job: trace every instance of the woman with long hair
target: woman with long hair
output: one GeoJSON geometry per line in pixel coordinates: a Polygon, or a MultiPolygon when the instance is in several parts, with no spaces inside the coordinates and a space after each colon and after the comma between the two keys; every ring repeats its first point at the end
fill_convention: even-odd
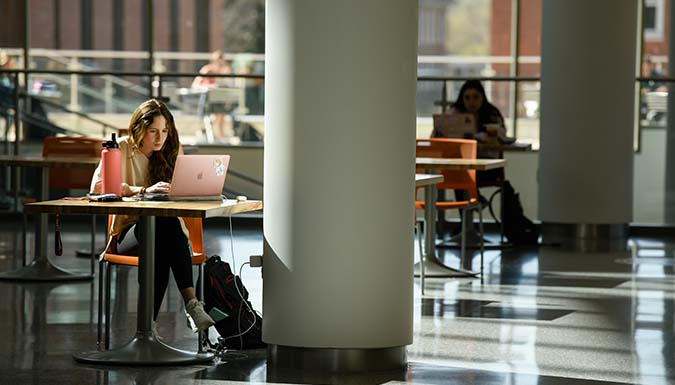
{"type": "MultiPolygon", "coordinates": [[[[483,84],[478,80],[472,79],[465,82],[460,89],[457,99],[452,105],[449,113],[466,113],[473,114],[476,119],[476,131],[475,138],[479,140],[484,140],[487,135],[486,125],[494,124],[498,126],[498,135],[502,138],[506,136],[506,131],[504,123],[504,119],[498,108],[488,101],[483,84]]],[[[438,130],[433,130],[431,137],[444,137],[438,130]]]]}
{"type": "MultiPolygon", "coordinates": [[[[141,104],[133,113],[128,129],[129,135],[118,139],[122,162],[121,169],[123,196],[157,192],[168,192],[178,154],[182,154],[182,150],[172,114],[164,103],[157,99],[151,99],[141,104]]],[[[168,285],[169,271],[173,272],[174,277],[184,301],[186,310],[196,324],[199,332],[214,324],[213,319],[203,310],[203,303],[197,300],[193,283],[190,247],[187,230],[182,220],[176,217],[157,217],[156,222],[154,319],[156,320],[168,285]]],[[[136,224],[138,217],[127,215],[114,215],[112,221],[111,232],[106,251],[124,254],[137,254],[140,234],[136,224]]],[[[101,193],[102,183],[100,162],[91,181],[91,193],[101,193]]]]}

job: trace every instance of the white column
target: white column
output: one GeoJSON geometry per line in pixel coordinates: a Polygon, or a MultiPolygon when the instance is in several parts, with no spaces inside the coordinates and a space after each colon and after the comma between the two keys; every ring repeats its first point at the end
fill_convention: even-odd
{"type": "MultiPolygon", "coordinates": [[[[675,83],[668,83],[668,91],[667,120],[665,144],[665,170],[664,181],[665,185],[664,212],[664,224],[671,224],[675,223],[675,83]]],[[[670,77],[675,73],[675,31],[672,27],[668,27],[668,73],[670,77]]],[[[675,26],[675,6],[669,6],[668,25],[675,26]]]]}
{"type": "Polygon", "coordinates": [[[633,134],[637,0],[544,0],[542,24],[541,107],[541,148],[539,156],[539,213],[543,224],[604,225],[627,225],[632,219],[633,153],[633,134]]]}
{"type": "Polygon", "coordinates": [[[268,344],[304,348],[353,348],[358,349],[399,347],[412,343],[413,218],[417,23],[417,2],[413,0],[267,0],[266,5],[266,26],[264,195],[263,338],[268,344]]]}

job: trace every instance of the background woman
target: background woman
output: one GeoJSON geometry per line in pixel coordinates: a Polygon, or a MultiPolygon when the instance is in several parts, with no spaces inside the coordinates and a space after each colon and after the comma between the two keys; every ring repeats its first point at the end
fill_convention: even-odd
{"type": "MultiPolygon", "coordinates": [[[[493,124],[498,125],[498,135],[503,138],[507,135],[502,114],[495,106],[488,101],[484,88],[481,82],[477,80],[468,80],[462,85],[456,101],[452,105],[449,113],[469,113],[475,115],[477,124],[475,138],[479,140],[484,140],[487,135],[485,125],[493,124]]],[[[431,137],[442,137],[441,133],[433,130],[431,137]]]]}

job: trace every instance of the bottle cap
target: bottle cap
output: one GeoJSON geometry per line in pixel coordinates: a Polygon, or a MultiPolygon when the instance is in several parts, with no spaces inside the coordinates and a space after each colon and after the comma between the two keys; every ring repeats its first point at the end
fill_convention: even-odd
{"type": "Polygon", "coordinates": [[[114,133],[112,133],[112,137],[110,141],[106,141],[102,143],[102,147],[110,149],[115,148],[119,148],[119,145],[116,140],[116,134],[114,133]]]}

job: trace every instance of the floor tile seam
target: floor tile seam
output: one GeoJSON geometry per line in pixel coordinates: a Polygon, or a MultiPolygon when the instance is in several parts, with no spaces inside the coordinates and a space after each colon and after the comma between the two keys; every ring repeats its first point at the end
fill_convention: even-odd
{"type": "MultiPolygon", "coordinates": [[[[620,354],[624,356],[628,354],[632,355],[636,352],[632,344],[627,345],[628,349],[619,346],[615,347],[598,347],[601,343],[596,340],[586,339],[581,340],[589,343],[586,345],[576,345],[556,343],[562,341],[569,341],[569,339],[560,339],[557,341],[552,341],[548,342],[539,338],[539,333],[535,343],[531,339],[519,341],[509,340],[504,340],[498,334],[494,337],[487,337],[484,335],[469,335],[447,334],[441,334],[441,338],[453,341],[460,341],[468,343],[472,343],[491,344],[500,346],[516,346],[520,347],[533,346],[538,350],[542,349],[561,349],[574,351],[603,352],[611,354],[620,354]]],[[[413,342],[413,346],[425,343],[418,339],[417,342],[413,342]]],[[[428,338],[438,339],[439,335],[432,335],[428,338]]],[[[416,334],[415,337],[425,337],[425,335],[416,334]]],[[[607,342],[616,341],[616,339],[612,339],[607,342]]]]}
{"type": "MultiPolygon", "coordinates": [[[[463,317],[456,317],[449,319],[443,319],[444,324],[443,327],[449,327],[444,323],[450,323],[459,324],[452,326],[462,327],[462,324],[469,324],[473,323],[478,324],[485,324],[486,327],[503,324],[513,324],[513,326],[548,327],[546,328],[561,329],[569,329],[571,328],[587,330],[595,332],[601,332],[601,331],[626,334],[624,329],[616,328],[609,328],[591,327],[584,325],[571,325],[561,324],[560,322],[532,320],[512,319],[504,319],[492,318],[488,319],[463,317]]],[[[425,321],[430,322],[435,319],[430,318],[425,321]]],[[[467,325],[471,327],[476,325],[467,325]]]]}
{"type": "Polygon", "coordinates": [[[605,381],[632,384],[635,384],[634,377],[632,374],[628,376],[617,376],[616,371],[606,370],[601,373],[607,373],[603,376],[599,375],[593,376],[583,376],[579,375],[580,368],[562,368],[558,367],[556,371],[540,365],[536,365],[536,370],[527,370],[527,364],[515,370],[511,368],[518,364],[501,362],[488,362],[482,363],[478,362],[474,359],[470,360],[459,360],[453,359],[440,361],[436,360],[431,361],[423,360],[416,356],[409,356],[409,360],[416,360],[425,363],[431,363],[439,365],[447,365],[457,368],[488,371],[507,374],[518,374],[535,375],[561,378],[562,379],[572,379],[596,381],[605,381]],[[500,370],[491,365],[505,365],[509,367],[509,370],[500,370]]]}

